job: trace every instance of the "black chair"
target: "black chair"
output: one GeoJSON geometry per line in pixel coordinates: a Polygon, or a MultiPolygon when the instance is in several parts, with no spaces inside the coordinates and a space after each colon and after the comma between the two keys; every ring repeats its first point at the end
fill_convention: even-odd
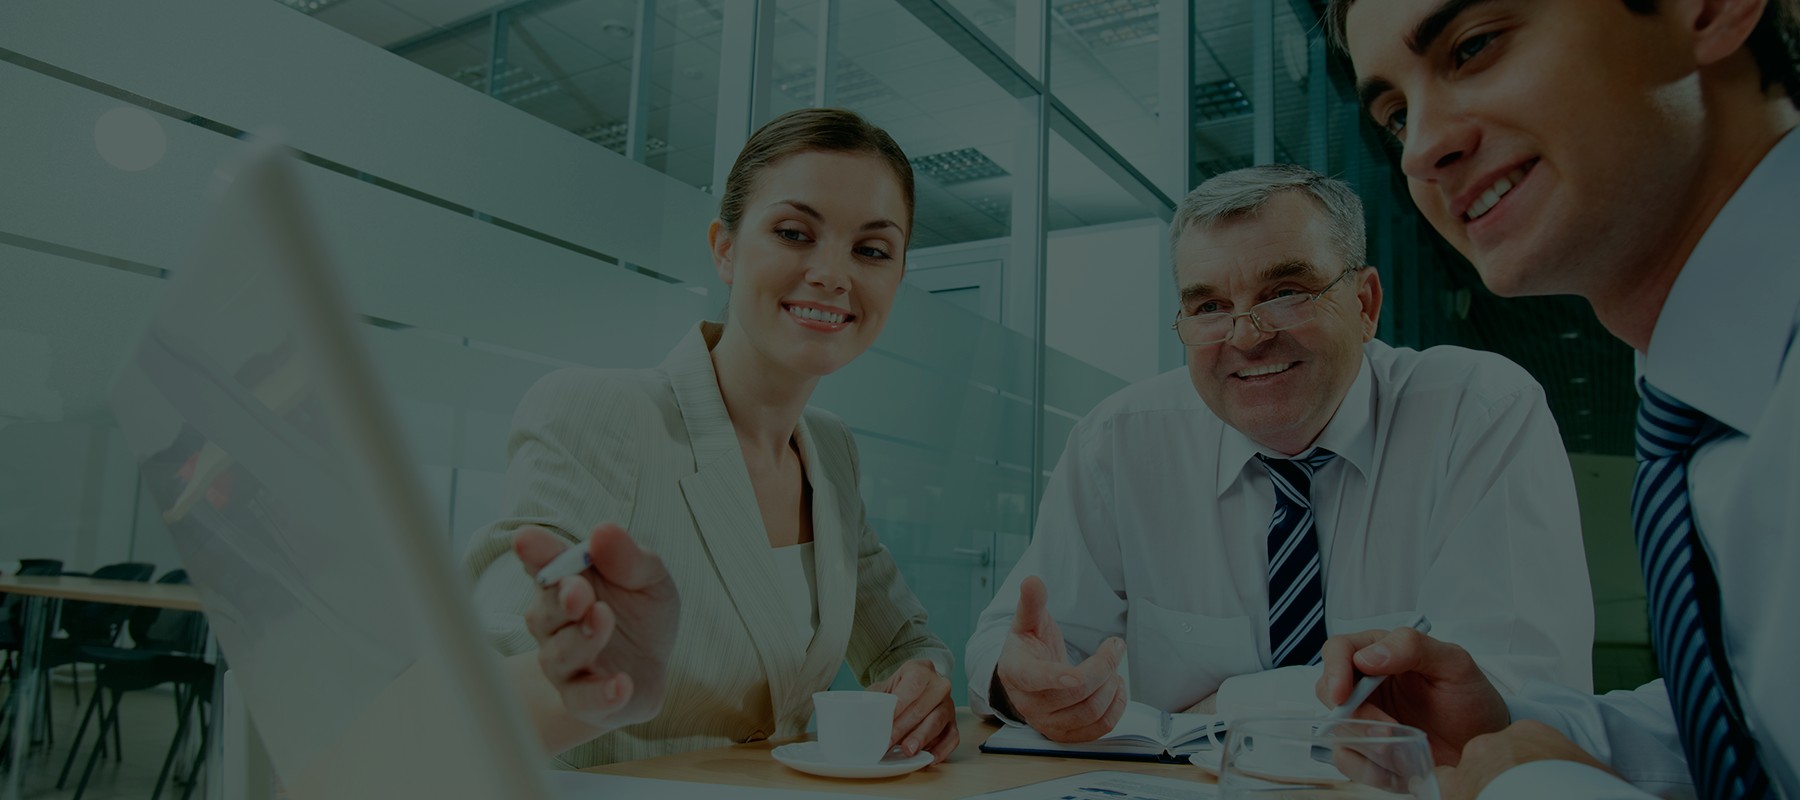
{"type": "MultiPolygon", "coordinates": [[[[98,712],[101,719],[95,744],[73,798],[80,799],[103,750],[108,729],[112,731],[115,745],[119,737],[119,711],[123,694],[173,683],[178,724],[161,768],[152,800],[159,798],[199,706],[210,705],[214,666],[202,658],[207,632],[205,616],[198,612],[139,607],[130,614],[128,627],[134,648],[91,645],[81,648],[81,659],[98,667],[97,685],[58,780],[57,789],[63,788],[88,726],[98,712]]],[[[197,784],[195,778],[204,762],[210,732],[203,706],[199,714],[200,737],[199,752],[188,773],[186,798],[197,784]]],[[[156,582],[164,584],[187,584],[185,569],[168,572],[156,582]]]]}
{"type": "MultiPolygon", "coordinates": [[[[67,664],[74,664],[76,700],[79,707],[79,668],[82,647],[93,645],[113,645],[133,609],[129,606],[109,603],[70,600],[63,602],[60,613],[60,627],[65,636],[60,638],[49,638],[43,642],[39,666],[40,692],[45,698],[45,719],[48,720],[48,676],[51,669],[67,664]]],[[[143,562],[123,562],[98,567],[88,577],[100,579],[147,583],[155,572],[155,565],[143,562]]]]}

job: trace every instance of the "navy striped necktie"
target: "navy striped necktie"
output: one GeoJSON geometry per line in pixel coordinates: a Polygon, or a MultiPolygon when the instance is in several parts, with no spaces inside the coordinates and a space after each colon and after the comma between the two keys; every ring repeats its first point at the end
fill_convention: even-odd
{"type": "Polygon", "coordinates": [[[1717,578],[1700,540],[1689,500],[1688,461],[1700,443],[1721,428],[1704,414],[1640,380],[1641,399],[1636,432],[1638,467],[1633,487],[1632,515],[1645,578],[1654,651],[1672,704],[1683,749],[1699,796],[1708,800],[1767,796],[1770,787],[1742,718],[1723,641],[1717,578]]]}
{"type": "Polygon", "coordinates": [[[1291,460],[1258,456],[1274,483],[1276,503],[1267,538],[1270,651],[1274,668],[1318,662],[1326,636],[1321,562],[1310,495],[1311,478],[1336,455],[1319,447],[1307,456],[1291,460]]]}

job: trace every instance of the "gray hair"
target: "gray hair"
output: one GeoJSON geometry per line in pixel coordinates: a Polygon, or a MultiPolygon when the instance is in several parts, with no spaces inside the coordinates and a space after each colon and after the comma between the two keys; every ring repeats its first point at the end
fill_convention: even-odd
{"type": "Polygon", "coordinates": [[[1365,265],[1366,255],[1366,234],[1361,201],[1347,184],[1300,166],[1288,164],[1272,164],[1229,171],[1206,180],[1184,197],[1176,209],[1170,229],[1171,269],[1181,237],[1189,228],[1253,216],[1276,195],[1288,191],[1301,191],[1315,201],[1326,216],[1331,243],[1346,269],[1365,265]]]}

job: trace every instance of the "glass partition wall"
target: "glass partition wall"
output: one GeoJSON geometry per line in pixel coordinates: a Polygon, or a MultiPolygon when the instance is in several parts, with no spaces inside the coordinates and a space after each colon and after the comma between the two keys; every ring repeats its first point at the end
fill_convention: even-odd
{"type": "MultiPolygon", "coordinates": [[[[219,166],[244,148],[244,132],[276,129],[297,151],[330,248],[342,265],[455,549],[497,513],[511,411],[534,380],[563,365],[654,366],[696,319],[718,315],[724,298],[704,245],[724,172],[753,128],[793,107],[850,107],[891,132],[913,160],[919,196],[906,280],[890,324],[871,352],[820,385],[813,402],[842,416],[856,432],[870,519],[955,651],[1030,538],[1042,486],[1076,421],[1117,388],[1183,364],[1184,353],[1166,326],[1175,309],[1166,238],[1173,206],[1196,182],[1235,166],[1293,160],[1350,181],[1366,199],[1372,260],[1388,290],[1381,336],[1396,345],[1456,343],[1505,351],[1544,382],[1578,466],[1602,616],[1605,686],[1642,678],[1642,585],[1633,582],[1617,478],[1629,474],[1629,363],[1584,308],[1556,301],[1500,301],[1417,219],[1385,144],[1358,117],[1345,63],[1326,49],[1313,0],[226,0],[127,8],[87,1],[10,3],[0,14],[0,85],[18,114],[0,133],[7,185],[0,193],[0,561],[52,557],[75,571],[133,559],[175,569],[178,558],[140,489],[104,393],[163,290],[197,243],[219,166]]],[[[25,772],[26,794],[49,793],[72,734],[40,747],[25,772]]],[[[161,755],[161,742],[127,749],[126,763],[100,769],[117,792],[149,784],[132,763],[161,755]]],[[[71,677],[58,673],[52,708],[59,729],[74,730],[71,677]]],[[[125,724],[167,738],[166,708],[131,713],[125,724]]]]}

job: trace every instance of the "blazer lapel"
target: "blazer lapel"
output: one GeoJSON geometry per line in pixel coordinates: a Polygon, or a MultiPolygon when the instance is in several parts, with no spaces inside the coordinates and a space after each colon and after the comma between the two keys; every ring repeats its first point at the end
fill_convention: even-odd
{"type": "Polygon", "coordinates": [[[707,346],[716,335],[704,322],[673,350],[662,366],[670,378],[695,457],[696,472],[678,481],[719,579],[751,639],[771,688],[773,708],[779,710],[790,700],[803,643],[776,585],[780,578],[735,433],[719,393],[707,346]]]}
{"type": "Polygon", "coordinates": [[[824,685],[831,680],[844,657],[855,612],[858,538],[860,534],[839,497],[842,491],[855,491],[856,486],[840,486],[834,479],[851,476],[851,465],[832,459],[842,449],[837,442],[821,440],[822,431],[803,415],[797,432],[802,457],[813,494],[812,512],[815,564],[815,580],[819,618],[818,628],[807,650],[801,674],[814,685],[824,685]]]}

